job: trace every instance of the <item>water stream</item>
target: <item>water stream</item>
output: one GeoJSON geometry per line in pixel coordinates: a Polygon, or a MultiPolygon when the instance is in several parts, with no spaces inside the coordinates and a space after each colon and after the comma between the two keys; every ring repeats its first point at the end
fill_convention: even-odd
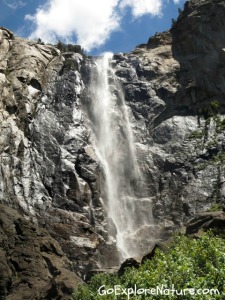
{"type": "Polygon", "coordinates": [[[97,59],[94,68],[92,68],[90,88],[92,92],[92,106],[91,110],[92,128],[95,138],[95,150],[104,171],[106,201],[105,205],[107,209],[108,218],[114,231],[109,229],[109,235],[113,236],[116,240],[117,247],[123,258],[140,256],[143,250],[141,246],[141,239],[146,239],[146,232],[152,224],[151,200],[142,197],[144,180],[138,165],[134,139],[129,118],[128,109],[125,104],[123,91],[119,82],[111,65],[112,53],[107,53],[102,57],[97,59]]]}

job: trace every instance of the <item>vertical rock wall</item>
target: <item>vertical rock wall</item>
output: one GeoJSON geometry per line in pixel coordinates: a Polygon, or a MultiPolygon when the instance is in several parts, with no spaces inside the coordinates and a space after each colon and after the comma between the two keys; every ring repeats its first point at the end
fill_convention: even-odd
{"type": "MultiPolygon", "coordinates": [[[[71,270],[77,271],[80,275],[84,274],[91,268],[97,267],[101,257],[110,257],[114,249],[107,242],[107,214],[102,203],[104,199],[104,175],[99,161],[93,149],[92,138],[85,109],[89,91],[87,84],[89,80],[88,65],[93,64],[93,59],[74,52],[61,53],[56,47],[18,38],[5,28],[0,28],[0,198],[2,204],[16,209],[37,226],[43,227],[58,241],[72,263],[71,270]]],[[[225,58],[224,21],[225,8],[222,0],[192,0],[187,3],[184,10],[170,31],[156,35],[130,53],[113,55],[112,65],[123,89],[134,139],[139,165],[145,178],[146,195],[153,202],[154,229],[148,234],[156,239],[164,238],[198,212],[206,210],[214,203],[224,203],[225,192],[224,179],[225,146],[224,141],[225,120],[224,89],[225,70],[223,66],[225,58]]]]}

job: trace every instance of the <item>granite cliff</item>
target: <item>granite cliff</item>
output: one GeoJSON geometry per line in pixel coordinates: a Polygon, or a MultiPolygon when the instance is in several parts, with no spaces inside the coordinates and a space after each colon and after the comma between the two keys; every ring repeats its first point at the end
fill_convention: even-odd
{"type": "MultiPolygon", "coordinates": [[[[114,266],[120,262],[115,243],[108,237],[115,234],[115,228],[110,228],[106,209],[105,176],[93,143],[93,138],[88,111],[90,100],[90,71],[95,65],[95,58],[71,51],[61,52],[57,47],[19,38],[10,31],[0,27],[0,164],[0,200],[1,204],[0,223],[1,238],[0,249],[1,262],[0,299],[66,299],[72,291],[72,285],[82,281],[77,275],[84,278],[88,271],[101,265],[108,267],[114,266]]],[[[214,204],[223,204],[225,200],[225,146],[224,141],[225,115],[225,3],[221,0],[191,0],[186,3],[183,11],[168,32],[158,33],[145,44],[139,45],[133,52],[114,54],[110,63],[123,92],[133,136],[138,164],[145,182],[137,188],[137,194],[144,193],[141,204],[146,214],[152,215],[154,225],[147,235],[152,243],[166,238],[176,229],[184,224],[197,213],[206,211],[214,204]],[[146,208],[151,201],[151,211],[146,208]]],[[[144,254],[147,250],[140,234],[135,242],[141,245],[144,254]]],[[[118,125],[123,136],[122,120],[118,118],[118,125]]],[[[116,96],[116,86],[111,86],[116,96]]]]}

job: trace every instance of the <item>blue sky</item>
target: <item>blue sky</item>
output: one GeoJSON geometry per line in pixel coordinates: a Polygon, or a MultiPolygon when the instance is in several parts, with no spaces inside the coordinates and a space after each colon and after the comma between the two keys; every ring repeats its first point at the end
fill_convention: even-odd
{"type": "Polygon", "coordinates": [[[177,17],[178,13],[178,7],[182,9],[185,2],[184,0],[2,0],[0,4],[0,25],[10,29],[20,36],[27,37],[35,39],[40,38],[46,42],[55,43],[59,40],[69,43],[79,43],[89,54],[96,55],[105,51],[118,52],[125,52],[133,50],[136,45],[147,42],[148,38],[156,33],[169,29],[171,25],[171,19],[177,17]]]}

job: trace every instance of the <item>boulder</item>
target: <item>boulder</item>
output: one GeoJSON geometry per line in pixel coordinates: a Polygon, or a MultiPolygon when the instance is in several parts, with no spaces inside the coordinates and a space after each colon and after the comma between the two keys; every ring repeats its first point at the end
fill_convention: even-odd
{"type": "Polygon", "coordinates": [[[215,231],[216,232],[221,232],[219,233],[225,232],[225,213],[222,211],[217,211],[215,212],[208,212],[197,215],[194,219],[190,220],[190,221],[186,226],[186,234],[195,234],[201,231],[206,231],[211,229],[215,231]]]}
{"type": "Polygon", "coordinates": [[[129,268],[133,267],[137,269],[138,267],[139,269],[140,263],[138,261],[133,258],[129,258],[125,260],[121,265],[118,271],[118,275],[119,277],[123,275],[127,268],[129,268]]]}

